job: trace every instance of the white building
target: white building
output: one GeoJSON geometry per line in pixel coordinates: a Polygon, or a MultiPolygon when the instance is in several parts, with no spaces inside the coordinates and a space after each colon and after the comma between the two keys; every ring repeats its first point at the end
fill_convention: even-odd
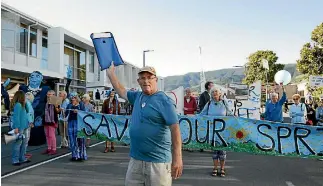
{"type": "MultiPolygon", "coordinates": [[[[105,71],[100,71],[100,69],[95,51],[92,43],[89,39],[85,39],[61,27],[53,27],[12,7],[2,3],[1,6],[1,47],[1,81],[4,82],[9,76],[12,83],[26,83],[30,73],[36,70],[42,73],[45,81],[54,82],[52,87],[57,91],[63,90],[66,82],[66,71],[68,66],[72,66],[73,72],[72,78],[73,80],[70,89],[72,91],[82,92],[91,91],[97,88],[105,89],[112,86],[105,71]]],[[[137,75],[139,68],[127,62],[125,65],[117,67],[117,75],[123,85],[128,88],[138,88],[137,75]]],[[[159,87],[163,89],[163,81],[161,79],[159,87]]]]}

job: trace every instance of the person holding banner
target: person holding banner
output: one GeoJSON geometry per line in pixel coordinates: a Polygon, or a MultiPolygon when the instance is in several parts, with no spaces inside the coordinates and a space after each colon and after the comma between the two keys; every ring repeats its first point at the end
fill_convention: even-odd
{"type": "Polygon", "coordinates": [[[298,94],[294,94],[292,97],[294,104],[290,106],[289,114],[291,118],[291,123],[296,124],[306,124],[306,119],[307,115],[306,106],[304,103],[300,103],[300,95],[298,94]]]}
{"type": "Polygon", "coordinates": [[[284,104],[286,100],[286,93],[284,88],[282,85],[283,93],[283,94],[280,100],[278,102],[278,95],[277,93],[273,93],[269,96],[271,96],[271,100],[267,101],[265,108],[265,120],[276,122],[283,122],[283,118],[282,107],[284,104]]]}
{"type": "MultiPolygon", "coordinates": [[[[212,87],[210,91],[211,95],[211,99],[204,107],[200,114],[200,115],[219,116],[226,116],[233,115],[232,110],[228,107],[228,103],[223,99],[222,98],[222,94],[221,90],[216,88],[217,87],[212,87]]],[[[224,166],[225,166],[226,155],[226,151],[221,150],[217,150],[214,152],[213,159],[214,167],[213,169],[212,176],[217,176],[219,173],[221,177],[225,177],[225,170],[224,166]],[[218,171],[218,165],[220,161],[220,171],[218,171]]]]}
{"type": "Polygon", "coordinates": [[[318,108],[316,110],[316,118],[318,122],[317,123],[318,126],[323,126],[323,97],[321,97],[320,100],[320,104],[318,108]]]}
{"type": "MultiPolygon", "coordinates": [[[[84,105],[85,112],[94,112],[94,104],[93,106],[90,102],[91,98],[90,98],[89,94],[85,94],[82,96],[82,100],[84,105]]],[[[90,140],[89,136],[86,140],[86,147],[89,147],[90,145],[90,140]]]]}
{"type": "MultiPolygon", "coordinates": [[[[107,114],[121,115],[120,114],[121,107],[119,102],[118,104],[118,102],[117,97],[114,90],[112,90],[109,94],[107,99],[105,99],[105,100],[102,107],[102,113],[107,114]]],[[[109,141],[106,141],[106,146],[104,152],[105,153],[109,152],[109,141]]],[[[114,143],[115,142],[111,142],[111,152],[115,152],[114,143]]]]}
{"type": "Polygon", "coordinates": [[[184,98],[184,115],[194,115],[197,109],[197,106],[195,98],[191,96],[191,90],[190,88],[186,88],[185,90],[185,94],[186,94],[184,98]]]}
{"type": "Polygon", "coordinates": [[[130,157],[131,157],[126,175],[125,186],[148,185],[157,185],[172,186],[172,178],[177,179],[181,176],[183,167],[182,156],[182,142],[178,118],[175,108],[175,103],[163,92],[158,90],[157,82],[158,80],[155,69],[147,66],[140,69],[137,81],[143,91],[127,91],[117,78],[113,62],[107,71],[109,78],[118,95],[127,100],[134,105],[132,116],[132,122],[129,133],[130,137],[130,157]]]}
{"type": "Polygon", "coordinates": [[[68,98],[67,97],[67,92],[65,91],[61,91],[59,92],[59,96],[62,100],[62,103],[59,108],[59,114],[60,112],[59,119],[59,124],[58,129],[59,127],[59,133],[61,137],[61,144],[58,146],[61,148],[67,148],[68,146],[68,142],[66,133],[67,129],[67,125],[65,124],[66,120],[64,116],[64,113],[67,107],[67,106],[70,102],[68,98]]]}
{"type": "Polygon", "coordinates": [[[306,100],[305,104],[307,113],[307,121],[308,119],[307,123],[312,123],[312,125],[317,125],[316,114],[315,108],[316,109],[318,105],[312,101],[310,101],[306,100]]]}
{"type": "Polygon", "coordinates": [[[78,128],[77,119],[77,114],[78,110],[83,110],[81,111],[85,111],[84,104],[80,104],[80,100],[77,94],[78,93],[72,92],[70,95],[71,99],[71,103],[69,104],[68,105],[65,112],[65,116],[67,116],[68,124],[68,129],[69,145],[70,149],[72,152],[72,156],[71,161],[78,161],[87,160],[87,156],[85,142],[85,138],[78,138],[77,135],[78,128]]]}

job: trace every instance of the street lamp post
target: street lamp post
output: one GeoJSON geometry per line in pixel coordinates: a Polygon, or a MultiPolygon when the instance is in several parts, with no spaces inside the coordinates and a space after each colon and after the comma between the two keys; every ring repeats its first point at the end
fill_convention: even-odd
{"type": "Polygon", "coordinates": [[[143,53],[143,67],[147,66],[145,64],[145,53],[148,52],[153,52],[155,50],[144,50],[143,53]]]}

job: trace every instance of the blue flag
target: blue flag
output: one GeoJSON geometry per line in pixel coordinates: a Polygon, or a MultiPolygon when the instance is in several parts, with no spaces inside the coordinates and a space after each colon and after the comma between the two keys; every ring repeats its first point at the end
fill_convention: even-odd
{"type": "Polygon", "coordinates": [[[113,61],[115,66],[123,65],[124,63],[119,52],[115,41],[112,33],[110,32],[107,32],[103,33],[92,33],[90,37],[91,37],[93,43],[96,51],[101,70],[104,70],[110,67],[112,61],[113,61]]]}

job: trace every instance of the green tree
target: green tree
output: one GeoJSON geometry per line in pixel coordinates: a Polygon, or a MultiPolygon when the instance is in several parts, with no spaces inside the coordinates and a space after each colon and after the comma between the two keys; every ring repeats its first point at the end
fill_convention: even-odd
{"type": "MultiPolygon", "coordinates": [[[[303,47],[300,52],[300,58],[297,62],[297,67],[298,71],[304,74],[306,79],[311,75],[323,75],[323,22],[315,28],[312,32],[311,37],[311,43],[306,43],[303,47]]],[[[316,97],[320,97],[322,95],[323,91],[323,87],[318,88],[314,88],[308,87],[308,88],[312,93],[312,95],[316,97]]]]}
{"type": "Polygon", "coordinates": [[[281,70],[285,67],[284,66],[283,64],[275,64],[278,59],[277,54],[272,51],[268,50],[264,51],[265,50],[260,50],[254,53],[253,53],[248,57],[248,61],[246,65],[245,75],[245,79],[242,81],[247,84],[251,84],[260,79],[263,83],[266,82],[266,71],[268,74],[268,81],[269,83],[274,81],[274,77],[277,71],[281,70]],[[263,59],[268,60],[269,70],[267,70],[263,67],[262,62],[263,59]]]}
{"type": "Polygon", "coordinates": [[[306,43],[303,47],[300,52],[300,58],[297,62],[297,67],[298,71],[304,74],[311,75],[319,75],[323,74],[323,23],[322,23],[316,27],[312,32],[312,33],[311,37],[312,41],[311,43],[306,43]]]}

